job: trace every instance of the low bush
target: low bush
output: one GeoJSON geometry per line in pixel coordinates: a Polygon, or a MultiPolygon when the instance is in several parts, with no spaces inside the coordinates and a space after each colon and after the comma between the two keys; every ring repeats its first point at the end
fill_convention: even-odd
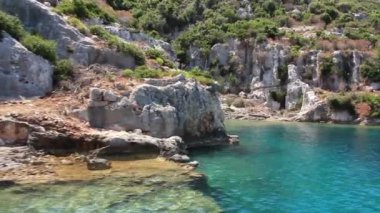
{"type": "Polygon", "coordinates": [[[22,38],[21,43],[29,50],[37,55],[38,55],[53,63],[57,60],[56,49],[56,44],[54,41],[46,40],[39,36],[35,35],[26,35],[26,36],[22,38]]]}
{"type": "Polygon", "coordinates": [[[370,93],[364,93],[359,96],[359,102],[362,103],[367,103],[371,108],[370,117],[380,117],[380,97],[378,94],[370,93]]]}
{"type": "Polygon", "coordinates": [[[162,66],[163,64],[164,66],[165,61],[161,58],[156,58],[155,60],[158,64],[162,66]]]}
{"type": "Polygon", "coordinates": [[[24,30],[23,26],[18,18],[10,15],[2,11],[0,11],[0,37],[1,35],[1,31],[4,31],[8,33],[14,38],[17,40],[19,40],[27,34],[28,33],[24,30]]]}
{"type": "Polygon", "coordinates": [[[152,69],[146,66],[138,66],[134,71],[134,76],[137,78],[159,78],[163,77],[163,74],[161,70],[156,69],[152,69]]]}
{"type": "Polygon", "coordinates": [[[129,69],[125,69],[123,72],[123,76],[126,78],[133,78],[134,74],[133,70],[129,69]]]}
{"type": "Polygon", "coordinates": [[[139,79],[146,78],[160,78],[166,75],[160,70],[156,69],[152,69],[144,65],[145,66],[140,66],[135,68],[134,70],[128,69],[124,70],[123,72],[123,76],[127,78],[135,78],[139,79]]]}
{"type": "Polygon", "coordinates": [[[202,70],[197,67],[194,68],[188,71],[184,72],[186,78],[192,78],[198,81],[202,84],[206,85],[210,85],[214,83],[214,81],[211,76],[209,72],[205,71],[202,70]]]}
{"type": "Polygon", "coordinates": [[[155,59],[160,65],[163,65],[172,68],[175,66],[173,62],[169,59],[168,58],[163,51],[153,48],[149,48],[145,53],[146,56],[151,59],[155,59]]]}
{"type": "Polygon", "coordinates": [[[0,36],[2,36],[2,31],[9,33],[13,38],[21,42],[27,49],[35,54],[40,56],[53,63],[57,60],[56,50],[56,43],[53,41],[45,39],[37,35],[32,35],[27,32],[22,25],[20,20],[16,17],[8,14],[4,12],[0,11],[0,36]]]}
{"type": "Polygon", "coordinates": [[[286,96],[286,91],[274,91],[270,92],[270,95],[272,99],[273,100],[279,103],[281,108],[285,108],[286,96]]]}
{"type": "Polygon", "coordinates": [[[68,23],[78,29],[82,34],[89,35],[90,33],[89,29],[87,27],[82,21],[77,18],[73,17],[71,17],[68,19],[68,23]]]}
{"type": "Polygon", "coordinates": [[[57,12],[63,14],[76,16],[76,17],[81,19],[90,18],[100,18],[106,22],[109,23],[115,22],[116,18],[111,14],[99,7],[95,2],[87,0],[62,0],[55,9],[57,12]]]}
{"type": "Polygon", "coordinates": [[[354,109],[353,96],[349,94],[338,94],[336,95],[331,96],[328,98],[328,102],[331,108],[335,110],[347,110],[351,112],[354,112],[355,108],[354,109]]]}
{"type": "Polygon", "coordinates": [[[147,57],[151,59],[162,58],[164,57],[164,53],[163,52],[159,50],[154,48],[149,48],[151,49],[148,49],[145,53],[147,57]]]}
{"type": "Polygon", "coordinates": [[[138,47],[133,44],[128,43],[124,41],[118,37],[108,32],[107,30],[100,26],[93,26],[91,27],[90,28],[90,32],[93,34],[98,36],[107,42],[107,43],[110,48],[115,48],[117,51],[121,52],[126,55],[130,55],[135,58],[136,64],[141,65],[145,64],[145,58],[144,54],[138,47]]]}
{"type": "Polygon", "coordinates": [[[370,108],[369,117],[380,117],[380,97],[378,94],[367,92],[364,93],[350,93],[336,94],[332,95],[327,99],[330,106],[333,110],[346,110],[349,112],[353,115],[355,115],[356,111],[355,106],[359,104],[363,104],[364,103],[371,107],[370,108]]]}
{"type": "Polygon", "coordinates": [[[72,63],[68,60],[64,59],[62,60],[58,60],[54,68],[54,77],[56,81],[63,80],[64,80],[72,76],[73,72],[73,68],[74,70],[72,63]]]}
{"type": "Polygon", "coordinates": [[[369,59],[364,62],[361,66],[360,72],[363,77],[366,78],[371,81],[380,81],[380,58],[378,59],[369,59]]]}

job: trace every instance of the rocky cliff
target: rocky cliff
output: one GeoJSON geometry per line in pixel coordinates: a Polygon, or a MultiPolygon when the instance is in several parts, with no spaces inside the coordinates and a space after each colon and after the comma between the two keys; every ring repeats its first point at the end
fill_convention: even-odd
{"type": "Polygon", "coordinates": [[[53,89],[53,67],[49,62],[41,57],[36,55],[29,51],[17,41],[7,34],[5,34],[4,37],[0,43],[0,99],[11,98],[19,98],[19,96],[30,97],[39,96],[43,96],[53,89]]]}
{"type": "Polygon", "coordinates": [[[360,78],[360,73],[359,69],[368,53],[354,50],[342,51],[326,52],[314,50],[304,51],[300,51],[295,57],[291,52],[291,46],[279,43],[269,43],[267,42],[259,44],[246,41],[242,42],[236,39],[232,39],[225,43],[217,44],[213,46],[208,58],[199,57],[198,50],[193,48],[187,53],[190,59],[189,66],[199,66],[205,69],[209,69],[216,79],[223,77],[225,92],[230,92],[235,93],[244,92],[248,98],[260,101],[273,109],[285,109],[290,110],[302,108],[302,100],[304,95],[311,90],[318,88],[334,92],[357,90],[363,82],[360,78]]]}
{"type": "Polygon", "coordinates": [[[135,61],[132,56],[126,55],[101,46],[93,39],[82,34],[75,28],[69,25],[63,17],[52,11],[52,9],[35,0],[20,0],[16,1],[10,0],[0,0],[0,9],[18,17],[19,17],[26,29],[36,32],[45,38],[56,41],[57,45],[57,51],[59,58],[69,58],[78,64],[87,65],[96,63],[105,64],[109,64],[123,68],[131,68],[135,66],[135,61]]]}

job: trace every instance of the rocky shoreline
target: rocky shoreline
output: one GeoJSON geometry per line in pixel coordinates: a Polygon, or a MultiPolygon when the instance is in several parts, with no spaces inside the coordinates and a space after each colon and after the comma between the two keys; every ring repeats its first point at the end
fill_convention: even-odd
{"type": "Polygon", "coordinates": [[[79,70],[78,82],[62,82],[61,87],[48,97],[25,100],[11,100],[0,102],[0,148],[4,149],[0,156],[4,160],[0,174],[0,180],[21,182],[25,180],[35,181],[58,180],[63,178],[56,172],[63,166],[81,166],[86,165],[85,170],[114,170],[114,156],[129,158],[125,162],[136,159],[164,159],[163,165],[173,161],[179,170],[189,171],[193,170],[198,166],[198,162],[192,161],[187,155],[187,149],[197,147],[226,145],[238,143],[238,136],[227,136],[224,125],[224,116],[220,106],[218,95],[194,81],[189,81],[180,76],[169,79],[162,79],[159,86],[152,85],[158,81],[131,82],[123,78],[116,79],[111,81],[103,80],[95,70],[88,70],[85,74],[79,70]],[[73,89],[70,85],[82,85],[73,89]],[[133,83],[132,87],[125,86],[133,83]]]}
{"type": "Polygon", "coordinates": [[[316,107],[317,110],[322,110],[320,111],[325,114],[321,118],[320,114],[313,118],[313,113],[318,113],[320,112],[308,111],[304,112],[300,111],[271,111],[270,109],[262,110],[264,106],[239,108],[231,106],[223,105],[223,109],[225,113],[226,120],[241,120],[264,121],[271,121],[294,122],[301,122],[320,123],[343,124],[355,125],[376,126],[380,125],[380,119],[364,117],[359,117],[355,118],[353,117],[345,111],[338,112],[328,111],[327,104],[323,104],[325,108],[320,108],[316,107]]]}

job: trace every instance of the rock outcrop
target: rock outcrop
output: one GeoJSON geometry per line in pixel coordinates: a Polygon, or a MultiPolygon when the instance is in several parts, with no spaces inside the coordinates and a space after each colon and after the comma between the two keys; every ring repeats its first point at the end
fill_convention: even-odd
{"type": "Polygon", "coordinates": [[[300,51],[298,56],[292,55],[289,45],[276,43],[265,43],[257,44],[252,41],[240,41],[237,39],[231,39],[225,43],[214,44],[208,57],[203,56],[198,48],[193,47],[189,48],[187,55],[189,61],[188,66],[193,67],[197,66],[204,69],[210,69],[217,79],[221,76],[225,78],[224,91],[238,94],[241,91],[248,93],[248,98],[260,101],[276,111],[279,107],[287,109],[293,109],[301,103],[302,95],[309,90],[320,88],[335,92],[348,90],[354,90],[359,87],[360,81],[359,69],[364,60],[366,53],[354,50],[350,51],[336,51],[329,55],[316,50],[300,51]],[[271,92],[282,92],[286,94],[285,104],[282,104],[273,99],[271,92]],[[325,63],[331,63],[331,68],[327,74],[322,71],[325,67],[330,66],[325,63]],[[288,76],[284,75],[288,72],[288,76]]]}
{"type": "Polygon", "coordinates": [[[77,152],[81,152],[85,153],[98,148],[104,147],[100,154],[108,155],[119,154],[132,156],[141,155],[154,157],[161,156],[169,158],[177,154],[181,154],[187,148],[180,137],[172,137],[162,139],[136,133],[130,133],[123,131],[96,131],[96,130],[81,132],[76,132],[75,129],[60,129],[58,120],[47,121],[43,124],[39,125],[32,124],[34,121],[22,121],[16,118],[4,117],[0,117],[0,146],[5,146],[28,145],[37,150],[41,150],[48,154],[61,155],[65,155],[77,152]]]}
{"type": "Polygon", "coordinates": [[[0,43],[0,99],[5,98],[17,98],[20,96],[26,97],[43,96],[53,89],[53,67],[49,62],[41,57],[36,55],[29,51],[17,41],[4,32],[4,37],[0,43]]]}
{"type": "Polygon", "coordinates": [[[78,63],[86,66],[94,63],[109,64],[122,68],[131,68],[135,66],[135,59],[131,56],[125,55],[107,48],[99,47],[94,40],[81,34],[77,29],[69,25],[62,17],[55,13],[50,8],[35,0],[0,0],[0,9],[5,11],[20,18],[27,30],[36,32],[47,39],[53,40],[57,42],[57,53],[60,58],[69,58],[78,63]]]}
{"type": "Polygon", "coordinates": [[[179,77],[174,77],[180,81],[173,83],[170,79],[162,80],[159,84],[156,79],[153,84],[163,86],[157,86],[145,84],[136,87],[132,92],[130,97],[108,95],[114,92],[95,88],[90,89],[90,100],[86,115],[80,117],[88,117],[90,123],[92,127],[120,130],[129,130],[140,129],[145,133],[154,137],[165,138],[172,136],[179,136],[189,138],[200,138],[208,136],[218,136],[226,138],[226,135],[223,122],[224,118],[223,112],[217,94],[206,87],[200,85],[194,81],[184,81],[179,77]]]}

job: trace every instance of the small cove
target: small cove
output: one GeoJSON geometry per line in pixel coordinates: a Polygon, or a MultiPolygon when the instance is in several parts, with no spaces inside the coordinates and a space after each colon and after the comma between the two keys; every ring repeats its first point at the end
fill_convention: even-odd
{"type": "Polygon", "coordinates": [[[209,186],[208,194],[215,198],[223,209],[228,212],[325,212],[349,211],[372,212],[380,210],[380,129],[376,127],[298,123],[285,123],[230,121],[227,125],[231,134],[238,134],[241,139],[241,145],[218,150],[193,152],[193,157],[200,162],[200,171],[207,174],[209,186]]]}

